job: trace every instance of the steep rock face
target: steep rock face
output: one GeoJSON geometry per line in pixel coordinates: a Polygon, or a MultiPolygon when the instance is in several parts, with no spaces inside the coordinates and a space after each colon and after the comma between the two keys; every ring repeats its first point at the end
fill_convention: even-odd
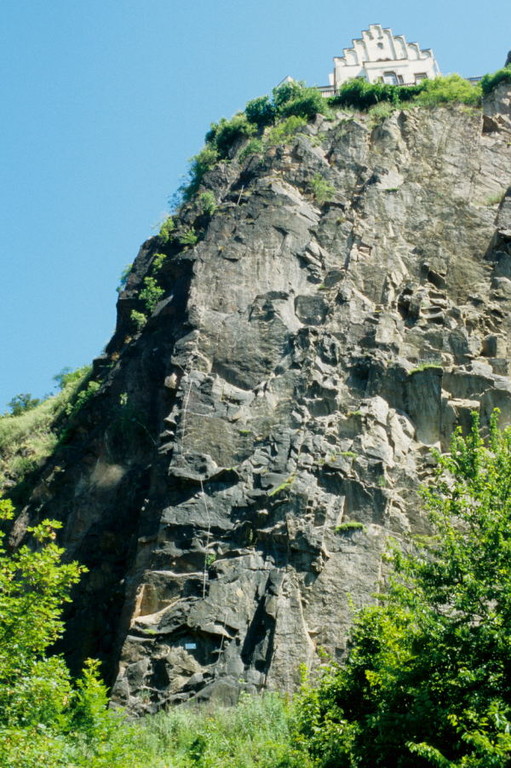
{"type": "Polygon", "coordinates": [[[109,660],[116,699],[140,712],[193,697],[234,701],[241,689],[277,688],[290,691],[297,685],[299,664],[315,665],[320,648],[341,659],[354,610],[371,600],[382,579],[382,557],[389,534],[402,539],[425,528],[416,491],[431,464],[431,446],[445,448],[454,425],[466,426],[473,408],[480,408],[484,420],[498,406],[503,423],[510,423],[511,189],[497,205],[511,180],[510,89],[502,84],[486,106],[487,115],[462,107],[398,111],[377,125],[366,116],[340,114],[333,120],[318,119],[287,146],[272,147],[265,155],[219,167],[204,180],[220,205],[208,218],[193,204],[184,209],[182,225],[201,225],[205,237],[194,248],[168,248],[159,279],[167,290],[142,332],[135,335],[129,317],[139,289],[163,243],[155,237],[143,246],[119,306],[118,329],[96,369],[104,384],[76,421],[67,443],[48,464],[22,520],[44,514],[63,518],[68,551],[91,567],[69,618],[67,647],[72,659],[98,654],[109,660]],[[326,201],[318,205],[312,193],[320,177],[330,186],[326,201]]]}

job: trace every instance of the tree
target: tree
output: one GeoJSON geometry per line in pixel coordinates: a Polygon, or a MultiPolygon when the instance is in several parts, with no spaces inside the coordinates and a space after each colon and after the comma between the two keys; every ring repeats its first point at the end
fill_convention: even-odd
{"type": "Polygon", "coordinates": [[[431,521],[433,535],[417,543],[412,554],[393,551],[394,574],[381,604],[363,610],[355,622],[346,666],[329,669],[317,688],[304,693],[298,711],[299,736],[322,767],[383,766],[387,768],[505,768],[511,760],[511,427],[499,432],[495,412],[486,442],[481,436],[477,416],[467,437],[455,431],[449,455],[437,456],[438,466],[436,479],[423,493],[431,521]]]}
{"type": "Polygon", "coordinates": [[[41,400],[37,398],[33,398],[30,393],[22,393],[13,397],[8,404],[12,416],[18,416],[34,408],[41,403],[41,400]]]}
{"type": "MultiPolygon", "coordinates": [[[[99,678],[98,663],[90,660],[86,662],[81,678],[72,681],[64,659],[57,655],[49,655],[50,648],[61,635],[63,627],[61,616],[63,604],[70,600],[70,591],[85,569],[75,562],[63,562],[64,550],[56,544],[56,533],[61,524],[44,519],[40,524],[28,529],[34,546],[25,545],[11,553],[5,545],[5,534],[0,532],[0,765],[4,768],[38,768],[42,763],[48,768],[129,768],[142,765],[138,743],[130,738],[131,730],[117,715],[107,710],[108,701],[106,688],[99,678]]],[[[0,525],[13,518],[13,508],[9,501],[0,499],[0,525]]]]}

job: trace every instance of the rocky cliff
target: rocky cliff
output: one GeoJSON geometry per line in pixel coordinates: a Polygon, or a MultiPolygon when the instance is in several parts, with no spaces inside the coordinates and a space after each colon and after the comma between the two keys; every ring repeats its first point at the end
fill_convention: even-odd
{"type": "Polygon", "coordinates": [[[502,84],[481,110],[455,106],[397,111],[383,120],[341,111],[332,120],[319,117],[286,143],[240,161],[240,148],[203,178],[203,189],[213,193],[217,208],[206,213],[197,200],[183,206],[176,231],[200,233],[196,245],[154,237],[143,245],[118,304],[118,328],[103,357],[95,362],[95,377],[102,385],[69,426],[66,441],[49,460],[18,524],[43,516],[62,518],[67,551],[90,567],[68,618],[67,651],[76,663],[88,654],[107,659],[117,700],[140,712],[194,697],[234,701],[242,689],[294,689],[301,664],[315,666],[321,648],[340,660],[355,609],[371,600],[382,579],[382,557],[389,534],[402,539],[425,528],[416,489],[431,467],[431,447],[446,448],[454,425],[466,425],[474,408],[485,418],[497,406],[504,424],[511,423],[511,188],[510,86],[502,84]],[[163,295],[140,332],[133,326],[132,311],[140,308],[140,291],[156,264],[163,295]]]}

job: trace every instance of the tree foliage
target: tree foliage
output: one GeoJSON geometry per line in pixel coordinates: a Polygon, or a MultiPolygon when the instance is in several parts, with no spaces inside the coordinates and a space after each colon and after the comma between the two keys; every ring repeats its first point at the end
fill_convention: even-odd
{"type": "Polygon", "coordinates": [[[414,553],[393,552],[394,574],[381,604],[361,611],[354,627],[346,666],[328,670],[317,688],[304,693],[298,712],[299,737],[308,747],[321,768],[365,766],[391,768],[421,768],[428,765],[443,768],[505,768],[511,760],[511,428],[499,432],[494,414],[487,440],[482,440],[476,416],[470,434],[464,437],[459,430],[454,434],[450,454],[438,457],[437,477],[423,494],[431,519],[433,535],[417,543],[414,553]]]}
{"type": "Polygon", "coordinates": [[[495,88],[502,82],[511,83],[511,65],[507,65],[507,66],[499,70],[492,74],[487,74],[482,78],[481,83],[482,91],[484,95],[489,95],[492,91],[495,88]]]}
{"type": "Polygon", "coordinates": [[[39,398],[33,398],[30,393],[22,393],[15,396],[9,401],[8,406],[12,416],[18,416],[36,407],[42,402],[39,398]]]}
{"type": "MultiPolygon", "coordinates": [[[[105,687],[99,678],[97,662],[87,661],[82,677],[73,683],[63,657],[48,654],[51,647],[61,635],[63,628],[61,615],[63,604],[70,600],[70,589],[77,583],[85,569],[75,562],[63,562],[64,551],[56,542],[56,533],[61,524],[44,519],[40,524],[27,529],[32,538],[32,545],[25,545],[10,553],[5,543],[5,534],[0,531],[0,765],[4,768],[39,768],[42,763],[49,768],[111,768],[129,768],[143,764],[134,760],[135,743],[125,743],[129,730],[119,718],[107,710],[108,699],[105,687]]],[[[13,516],[12,503],[0,499],[0,524],[5,526],[13,516]]]]}

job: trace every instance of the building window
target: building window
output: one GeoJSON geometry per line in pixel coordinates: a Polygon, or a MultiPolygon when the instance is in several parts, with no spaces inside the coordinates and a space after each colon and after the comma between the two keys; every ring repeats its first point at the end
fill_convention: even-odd
{"type": "Polygon", "coordinates": [[[398,84],[398,80],[395,72],[388,71],[383,73],[383,82],[387,84],[390,84],[394,85],[398,84]]]}
{"type": "Polygon", "coordinates": [[[428,79],[428,77],[426,73],[417,73],[415,76],[415,82],[418,83],[426,79],[428,79]]]}

